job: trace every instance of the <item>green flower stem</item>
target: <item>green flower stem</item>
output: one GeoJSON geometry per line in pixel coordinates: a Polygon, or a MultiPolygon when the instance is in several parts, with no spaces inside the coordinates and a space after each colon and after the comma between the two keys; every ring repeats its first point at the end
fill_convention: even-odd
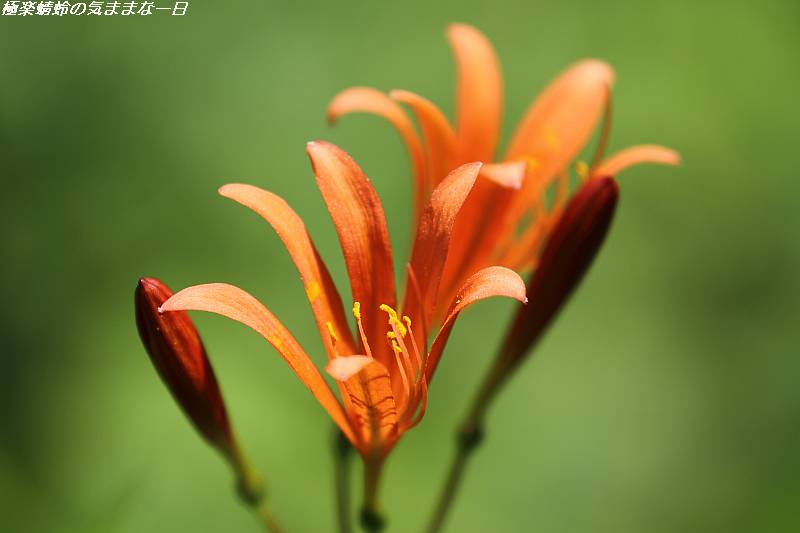
{"type": "Polygon", "coordinates": [[[351,509],[350,486],[350,459],[353,450],[351,445],[342,432],[335,426],[332,444],[334,459],[337,515],[338,525],[340,533],[352,533],[351,509]]]}
{"type": "Polygon", "coordinates": [[[386,522],[385,518],[378,500],[378,492],[383,463],[383,459],[378,457],[364,460],[364,501],[361,512],[361,522],[363,529],[369,533],[379,533],[384,529],[386,522]]]}
{"type": "Polygon", "coordinates": [[[240,499],[253,511],[267,532],[272,533],[282,533],[282,529],[275,518],[267,502],[265,486],[262,477],[252,468],[238,445],[234,445],[231,454],[231,462],[237,479],[236,486],[240,499]]]}
{"type": "Polygon", "coordinates": [[[484,438],[484,421],[486,410],[508,374],[506,364],[500,363],[495,365],[486,377],[477,393],[466,418],[459,428],[456,434],[456,449],[437,502],[436,506],[426,529],[426,533],[439,533],[456,496],[464,474],[467,463],[484,438]]]}

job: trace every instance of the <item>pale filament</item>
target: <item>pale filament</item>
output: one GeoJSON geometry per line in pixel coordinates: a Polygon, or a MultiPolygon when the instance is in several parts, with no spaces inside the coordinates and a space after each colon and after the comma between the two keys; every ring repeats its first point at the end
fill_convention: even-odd
{"type": "Polygon", "coordinates": [[[356,301],[353,305],[352,312],[357,324],[358,329],[366,355],[371,358],[373,358],[366,335],[363,327],[361,313],[361,307],[360,302],[356,301]]]}
{"type": "Polygon", "coordinates": [[[388,323],[392,330],[387,333],[387,338],[393,350],[403,383],[403,388],[406,398],[400,417],[404,419],[416,410],[419,398],[419,379],[422,360],[413,333],[410,328],[411,324],[410,318],[405,316],[400,320],[395,310],[385,304],[379,308],[389,315],[388,323]],[[406,341],[406,337],[410,334],[411,341],[411,351],[406,341]],[[408,380],[411,375],[413,381],[408,380]]]}

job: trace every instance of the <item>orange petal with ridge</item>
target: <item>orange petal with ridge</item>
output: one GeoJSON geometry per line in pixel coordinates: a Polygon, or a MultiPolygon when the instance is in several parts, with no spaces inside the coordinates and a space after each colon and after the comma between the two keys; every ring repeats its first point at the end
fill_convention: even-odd
{"type": "Polygon", "coordinates": [[[349,275],[353,300],[361,303],[364,329],[375,357],[386,366],[390,368],[393,357],[385,340],[385,324],[378,310],[382,303],[396,308],[396,299],[392,253],[383,207],[372,185],[356,163],[341,149],[330,143],[318,141],[307,144],[307,149],[316,177],[317,183],[337,231],[349,275]]]}
{"type": "Polygon", "coordinates": [[[351,442],[356,442],[356,436],[341,405],[318,370],[305,352],[286,328],[267,308],[251,295],[239,288],[228,284],[213,283],[188,287],[171,296],[160,308],[160,312],[197,310],[219,314],[250,327],[264,337],[279,353],[304,384],[308,387],[333,420],[351,442]]]}
{"type": "Polygon", "coordinates": [[[477,161],[489,162],[493,161],[499,137],[503,102],[502,76],[498,59],[490,42],[478,29],[465,24],[453,24],[448,27],[447,35],[455,57],[458,72],[457,93],[457,132],[461,161],[477,161]]]}
{"type": "MultiPolygon", "coordinates": [[[[427,162],[427,187],[432,188],[439,184],[446,176],[450,170],[456,166],[457,148],[457,141],[456,134],[447,118],[438,107],[429,100],[412,92],[403,90],[393,90],[388,95],[395,100],[407,104],[413,112],[422,131],[425,142],[425,151],[427,162]]],[[[427,190],[425,197],[431,192],[427,190]]]]}
{"type": "Polygon", "coordinates": [[[520,192],[493,202],[496,206],[486,217],[497,222],[497,234],[511,236],[522,219],[532,206],[543,189],[576,158],[587,142],[609,102],[609,92],[614,80],[614,71],[607,63],[589,58],[574,64],[552,81],[530,107],[521,121],[506,151],[505,160],[523,160],[529,162],[529,167],[520,192]]]}
{"type": "Polygon", "coordinates": [[[219,189],[220,194],[253,210],[271,225],[287,249],[301,277],[307,297],[312,309],[322,341],[330,358],[337,353],[354,353],[357,348],[344,313],[341,298],[325,264],[313,243],[304,223],[297,213],[280,197],[270,192],[251,185],[237,184],[228,184],[219,189]],[[336,350],[327,327],[328,322],[333,327],[338,339],[336,350]]]}
{"type": "Polygon", "coordinates": [[[531,158],[538,162],[538,172],[546,174],[560,170],[576,157],[590,136],[598,119],[606,106],[608,91],[614,80],[614,70],[605,62],[589,59],[574,64],[552,81],[530,107],[521,121],[509,145],[505,160],[531,158]]]}
{"type": "Polygon", "coordinates": [[[493,266],[479,271],[471,276],[460,289],[450,306],[445,320],[432,345],[426,364],[426,378],[429,384],[437,367],[447,341],[458,316],[465,308],[483,299],[496,296],[503,296],[515,299],[523,303],[527,303],[525,284],[518,274],[511,270],[503,267],[493,266]]]}
{"type": "Polygon", "coordinates": [[[478,180],[457,217],[442,282],[443,296],[447,298],[453,295],[470,274],[492,264],[490,260],[495,256],[498,243],[506,241],[505,222],[503,216],[503,207],[507,205],[520,188],[525,178],[526,163],[522,161],[509,162],[483,165],[478,180]]]}
{"type": "MultiPolygon", "coordinates": [[[[463,204],[473,187],[481,168],[481,163],[468,163],[452,171],[433,192],[430,201],[420,220],[411,254],[410,265],[418,284],[418,293],[414,290],[407,290],[403,312],[411,317],[412,321],[422,320],[428,324],[433,313],[440,282],[450,246],[451,237],[456,218],[463,204]]],[[[419,347],[427,347],[427,339],[423,337],[423,330],[415,331],[419,347]]],[[[406,287],[411,287],[410,279],[406,287]]]]}
{"type": "Polygon", "coordinates": [[[401,106],[387,95],[376,89],[368,87],[352,87],[342,91],[335,96],[328,105],[327,116],[329,123],[333,124],[340,117],[346,114],[362,112],[373,114],[382,117],[392,124],[405,143],[412,161],[412,169],[415,180],[415,213],[419,214],[424,204],[425,199],[430,187],[430,179],[427,175],[425,165],[425,152],[413,124],[401,106]]]}

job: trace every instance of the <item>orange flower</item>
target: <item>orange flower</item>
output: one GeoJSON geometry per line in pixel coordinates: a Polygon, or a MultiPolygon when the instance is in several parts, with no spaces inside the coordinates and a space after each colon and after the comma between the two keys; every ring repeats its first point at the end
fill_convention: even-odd
{"type": "Polygon", "coordinates": [[[382,205],[367,177],[345,152],[326,142],[311,142],[307,147],[318,185],[337,231],[350,281],[357,334],[352,334],[342,306],[341,298],[300,217],[278,196],[253,186],[237,184],[223,186],[219,193],[250,208],[272,225],[284,243],[299,272],[329,359],[326,369],[339,385],[342,402],[336,397],[305,351],[275,316],[255,298],[237,287],[225,284],[200,285],[179,291],[161,306],[161,311],[200,310],[217,313],[243,323],[258,332],[277,350],[362,455],[373,463],[383,458],[403,433],[418,423],[426,410],[427,388],[458,314],[468,305],[491,296],[506,296],[525,302],[525,285],[517,274],[503,267],[487,267],[469,277],[450,302],[446,317],[433,342],[428,346],[428,332],[456,216],[475,182],[481,165],[476,163],[463,164],[438,183],[421,217],[407,272],[407,293],[401,314],[397,310],[392,253],[382,205]]]}
{"type": "Polygon", "coordinates": [[[502,157],[495,163],[502,111],[502,81],[498,61],[489,41],[474,27],[454,23],[448,29],[448,37],[454,51],[458,72],[456,128],[452,127],[445,115],[429,100],[408,91],[396,90],[386,94],[368,87],[354,87],[342,91],[329,103],[328,118],[331,123],[343,115],[354,112],[369,112],[385,118],[399,131],[410,153],[415,181],[415,220],[419,219],[428,196],[450,169],[469,161],[484,161],[480,177],[457,219],[441,284],[442,296],[452,295],[470,273],[489,264],[499,264],[517,271],[526,271],[535,267],[541,251],[569,196],[570,167],[588,141],[601,116],[605,116],[597,150],[590,164],[579,162],[575,166],[582,179],[615,174],[638,163],[678,164],[680,158],[674,151],[658,146],[638,146],[626,149],[606,159],[604,151],[610,128],[610,92],[614,76],[612,68],[600,60],[583,60],[570,67],[553,81],[526,112],[502,157]],[[420,127],[422,139],[399,103],[408,104],[420,127]],[[552,187],[556,189],[552,203],[544,200],[552,187]]]}

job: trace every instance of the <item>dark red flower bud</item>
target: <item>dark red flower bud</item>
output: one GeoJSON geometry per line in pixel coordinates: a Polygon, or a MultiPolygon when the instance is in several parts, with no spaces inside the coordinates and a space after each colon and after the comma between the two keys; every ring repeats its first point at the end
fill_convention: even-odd
{"type": "Polygon", "coordinates": [[[618,184],[610,177],[588,179],[570,200],[548,239],[537,267],[528,283],[529,304],[521,307],[508,332],[501,354],[503,365],[506,369],[514,366],[524,359],[525,354],[532,348],[583,277],[603,243],[614,214],[618,198],[618,184]]]}
{"type": "Polygon", "coordinates": [[[237,453],[222,396],[212,368],[199,335],[192,321],[186,312],[178,311],[160,314],[158,308],[173,294],[167,286],[155,278],[140,278],[135,293],[135,307],[137,328],[143,344],[161,378],[177,402],[200,434],[229,457],[237,453]]]}

